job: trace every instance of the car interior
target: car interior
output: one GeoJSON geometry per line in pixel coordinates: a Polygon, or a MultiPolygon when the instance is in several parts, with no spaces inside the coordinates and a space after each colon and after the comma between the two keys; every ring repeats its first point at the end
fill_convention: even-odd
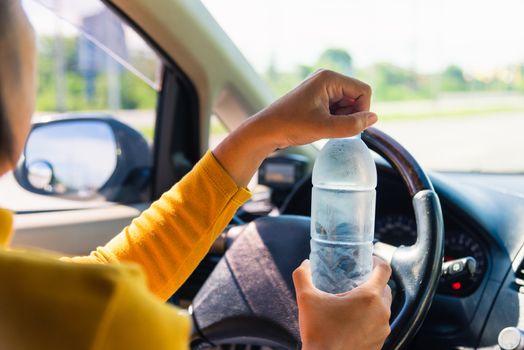
{"type": "MultiPolygon", "coordinates": [[[[0,206],[12,209],[16,214],[13,246],[56,251],[68,255],[82,255],[105,243],[189,171],[202,155],[250,116],[271,103],[282,92],[298,82],[270,67],[264,72],[255,62],[260,49],[244,50],[245,41],[237,29],[249,25],[247,15],[234,25],[225,21],[233,17],[230,1],[134,0],[90,0],[77,8],[66,1],[22,0],[37,35],[39,50],[39,88],[32,130],[16,170],[0,179],[0,206]]],[[[398,94],[399,87],[429,86],[428,95],[410,96],[387,95],[376,74],[389,65],[378,63],[372,75],[359,65],[345,72],[371,81],[378,106],[384,111],[384,121],[362,133],[362,139],[373,153],[378,177],[376,204],[374,253],[392,265],[393,275],[390,284],[394,294],[391,322],[392,331],[383,349],[520,349],[524,344],[524,186],[519,123],[510,125],[507,118],[522,119],[524,100],[524,51],[514,55],[502,50],[500,54],[518,58],[510,68],[488,77],[446,68],[445,73],[421,73],[415,79],[392,83],[398,94]],[[485,123],[486,131],[477,135],[479,142],[468,137],[485,123]],[[462,111],[458,107],[475,99],[481,102],[462,111]],[[435,78],[443,92],[433,92],[435,78]],[[452,107],[440,111],[442,100],[452,107]],[[511,338],[518,346],[504,347],[511,338]],[[498,118],[501,124],[487,123],[498,118]]],[[[192,349],[294,349],[300,344],[292,272],[309,253],[312,181],[312,169],[322,143],[280,149],[264,161],[251,183],[252,199],[242,206],[193,274],[168,302],[189,309],[194,323],[192,349]]],[[[421,43],[438,39],[424,32],[423,20],[428,11],[406,0],[392,10],[394,14],[408,13],[422,29],[410,29],[421,43]]],[[[346,11],[363,6],[335,0],[317,14],[332,13],[338,5],[346,11]]],[[[322,55],[318,65],[340,70],[340,49],[330,62],[322,55]]],[[[409,57],[404,75],[417,70],[417,55],[425,57],[422,49],[409,57]]],[[[490,14],[483,5],[468,1],[468,13],[490,14]]],[[[264,18],[281,10],[259,2],[252,6],[267,9],[259,15],[264,18]]],[[[452,5],[436,5],[435,0],[427,6],[441,6],[439,16],[446,17],[452,5]]],[[[277,18],[299,16],[316,11],[314,7],[277,18]]],[[[298,67],[308,74],[320,67],[298,67]]],[[[387,13],[389,4],[373,10],[387,13]]],[[[355,53],[355,60],[372,57],[355,53]]],[[[375,52],[370,43],[361,50],[375,52]]],[[[508,23],[503,29],[519,32],[508,23]]],[[[450,22],[461,14],[450,13],[450,22]]],[[[273,61],[268,52],[265,65],[273,61]]],[[[468,36],[474,28],[463,28],[468,36]]]]}

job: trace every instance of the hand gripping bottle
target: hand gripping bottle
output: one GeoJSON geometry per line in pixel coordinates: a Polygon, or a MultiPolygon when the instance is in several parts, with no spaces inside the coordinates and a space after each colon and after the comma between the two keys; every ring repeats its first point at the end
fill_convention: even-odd
{"type": "Polygon", "coordinates": [[[372,269],[372,260],[377,174],[375,164],[370,151],[359,136],[348,138],[331,139],[323,148],[315,162],[312,177],[313,182],[311,216],[311,248],[310,259],[313,282],[318,289],[331,293],[341,293],[351,290],[366,280],[372,269]]]}

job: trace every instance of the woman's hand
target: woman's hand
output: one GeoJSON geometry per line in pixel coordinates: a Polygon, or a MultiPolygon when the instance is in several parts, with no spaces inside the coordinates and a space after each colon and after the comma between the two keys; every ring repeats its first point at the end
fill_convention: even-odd
{"type": "Polygon", "coordinates": [[[223,165],[239,186],[246,186],[249,181],[264,159],[277,148],[284,148],[290,146],[307,144],[320,139],[352,136],[361,132],[366,128],[377,121],[377,116],[369,111],[371,94],[371,89],[367,84],[331,71],[321,70],[310,77],[293,90],[266,108],[247,120],[227,137],[213,152],[218,161],[223,165]]]}
{"type": "Polygon", "coordinates": [[[251,121],[251,126],[267,138],[266,142],[270,144],[273,149],[310,143],[322,138],[331,138],[352,136],[359,133],[377,120],[376,114],[369,112],[371,93],[371,88],[365,83],[328,70],[322,70],[317,72],[293,90],[259,113],[251,121]]]}
{"type": "Polygon", "coordinates": [[[301,266],[294,271],[293,276],[298,302],[300,332],[304,350],[321,349],[325,350],[380,349],[390,332],[389,324],[391,300],[391,291],[387,283],[391,274],[391,268],[382,260],[374,258],[375,265],[369,280],[358,287],[346,293],[334,295],[318,290],[312,283],[309,260],[304,261],[301,266]]]}

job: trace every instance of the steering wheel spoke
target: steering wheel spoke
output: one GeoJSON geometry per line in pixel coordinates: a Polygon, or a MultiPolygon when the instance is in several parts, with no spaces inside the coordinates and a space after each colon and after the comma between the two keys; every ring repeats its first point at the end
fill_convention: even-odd
{"type": "Polygon", "coordinates": [[[391,265],[394,256],[398,248],[398,247],[385,243],[378,241],[374,243],[373,254],[374,255],[380,258],[385,261],[389,264],[391,265]]]}
{"type": "Polygon", "coordinates": [[[397,292],[402,296],[402,303],[396,318],[392,324],[392,332],[385,345],[393,339],[397,342],[396,348],[400,350],[410,339],[409,335],[417,332],[428,311],[441,274],[444,242],[442,215],[426,215],[430,213],[441,213],[440,203],[436,194],[433,190],[422,190],[413,197],[413,204],[417,226],[417,240],[415,244],[410,246],[401,246],[394,251],[391,262],[392,271],[397,284],[397,292]]]}

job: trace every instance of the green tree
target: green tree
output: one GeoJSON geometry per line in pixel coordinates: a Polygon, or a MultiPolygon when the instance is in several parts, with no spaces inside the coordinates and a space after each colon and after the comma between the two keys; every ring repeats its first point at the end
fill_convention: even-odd
{"type": "Polygon", "coordinates": [[[441,87],[443,91],[463,91],[467,90],[467,83],[462,69],[456,65],[450,65],[444,70],[442,74],[441,87]]]}
{"type": "MultiPolygon", "coordinates": [[[[92,110],[102,110],[108,108],[108,86],[106,71],[99,72],[95,78],[95,96],[89,102],[86,98],[86,80],[79,70],[78,65],[78,37],[63,37],[63,43],[64,53],[66,93],[65,99],[67,111],[92,110]]],[[[57,111],[56,87],[55,44],[56,36],[39,36],[38,41],[38,85],[36,105],[36,111],[57,111]]],[[[150,109],[155,107],[156,99],[156,91],[134,75],[123,68],[120,74],[121,86],[120,92],[123,109],[150,109]]],[[[132,52],[128,60],[142,72],[151,77],[155,76],[157,69],[156,60],[139,52],[132,52]]]]}
{"type": "Polygon", "coordinates": [[[415,72],[389,63],[379,63],[358,72],[357,78],[364,80],[373,87],[373,94],[376,101],[385,101],[404,100],[430,98],[432,96],[431,79],[425,76],[421,76],[415,72]]]}
{"type": "Polygon", "coordinates": [[[289,71],[279,71],[276,66],[274,61],[272,60],[264,75],[264,77],[272,89],[276,96],[281,96],[298,85],[303,80],[318,69],[330,69],[346,75],[352,75],[352,59],[349,53],[343,49],[337,48],[330,48],[321,53],[314,65],[310,65],[302,64],[289,71]]]}
{"type": "Polygon", "coordinates": [[[524,65],[520,65],[515,68],[515,77],[514,82],[513,84],[515,89],[518,91],[524,92],[524,65]]]}
{"type": "Polygon", "coordinates": [[[353,74],[353,67],[352,65],[353,61],[351,56],[346,50],[339,48],[329,48],[322,53],[318,59],[315,66],[318,68],[324,68],[336,71],[342,74],[348,75],[348,76],[353,74]]]}

